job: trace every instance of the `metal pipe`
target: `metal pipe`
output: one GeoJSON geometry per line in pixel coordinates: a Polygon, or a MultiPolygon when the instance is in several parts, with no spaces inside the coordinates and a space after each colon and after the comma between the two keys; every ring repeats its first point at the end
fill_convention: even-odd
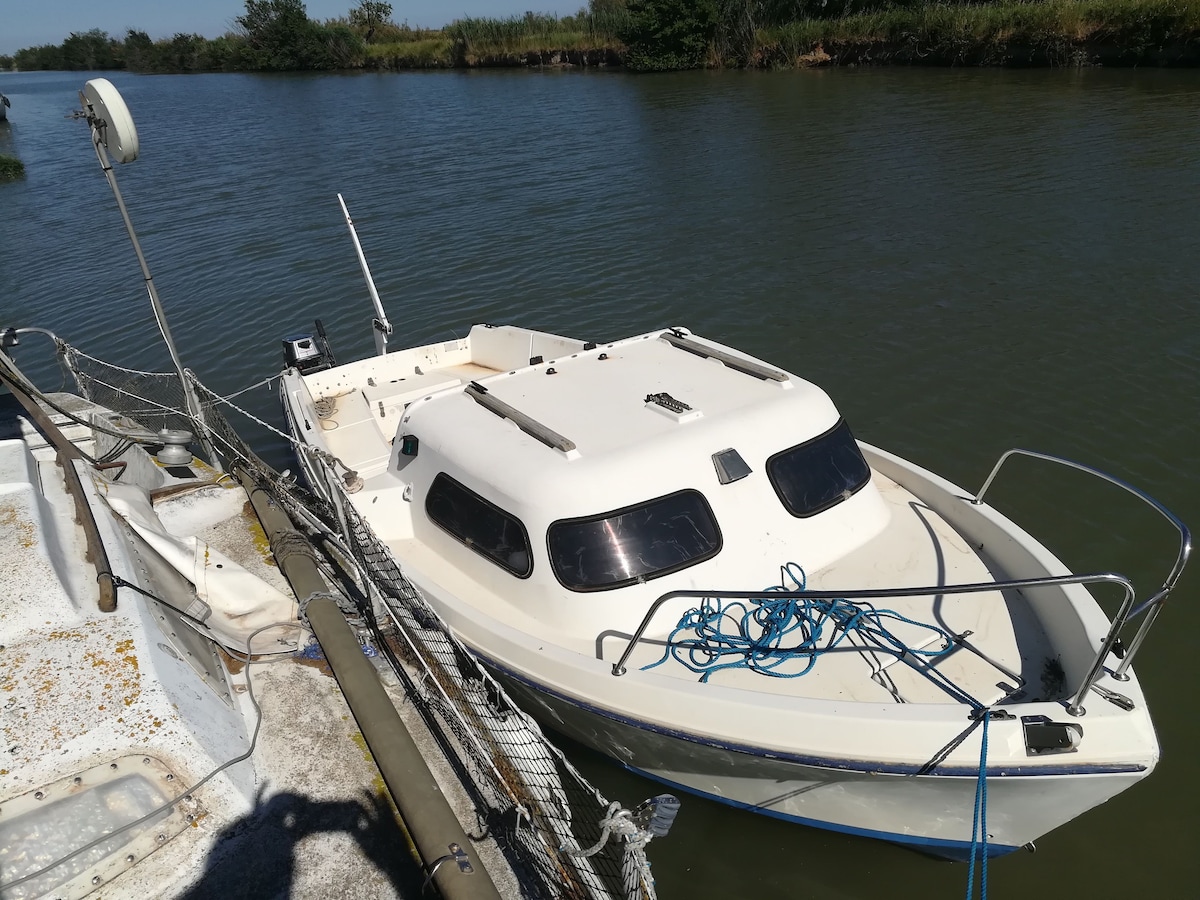
{"type": "Polygon", "coordinates": [[[63,471],[65,483],[76,507],[76,520],[84,531],[88,558],[97,570],[98,607],[101,612],[115,612],[117,605],[116,589],[112,577],[112,569],[91,508],[84,493],[82,483],[75,468],[75,461],[87,459],[81,450],[67,439],[24,387],[25,379],[7,357],[0,352],[0,382],[6,385],[31,418],[34,424],[56,450],[58,464],[63,471]]]}
{"type": "MultiPolygon", "coordinates": [[[[306,613],[310,624],[385,783],[416,846],[428,874],[446,900],[500,900],[500,895],[478,856],[471,851],[471,843],[420,752],[340,609],[331,597],[314,559],[305,554],[279,554],[276,561],[298,598],[307,598],[306,613]]],[[[297,533],[289,516],[245,470],[235,470],[274,548],[280,535],[297,533]]]]}

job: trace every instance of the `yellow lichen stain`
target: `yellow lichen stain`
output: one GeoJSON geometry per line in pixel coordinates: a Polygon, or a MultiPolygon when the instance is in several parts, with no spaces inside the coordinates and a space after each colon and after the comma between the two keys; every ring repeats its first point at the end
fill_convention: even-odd
{"type": "Polygon", "coordinates": [[[249,500],[245,502],[242,511],[242,515],[245,520],[255,548],[268,566],[277,566],[271,551],[269,540],[249,500]]]}
{"type": "Polygon", "coordinates": [[[81,632],[77,630],[55,630],[48,633],[45,637],[49,640],[81,640],[85,639],[85,635],[81,632]]]}
{"type": "Polygon", "coordinates": [[[125,662],[132,666],[136,672],[139,668],[137,657],[131,653],[134,643],[132,639],[127,639],[117,643],[115,647],[116,652],[121,655],[125,662]]]}
{"type": "Polygon", "coordinates": [[[0,776],[3,776],[9,774],[8,770],[6,769],[0,769],[0,776]]]}
{"type": "Polygon", "coordinates": [[[36,528],[32,522],[20,515],[20,512],[12,502],[0,503],[0,529],[16,536],[18,545],[25,549],[30,549],[36,546],[38,542],[36,528]]]}
{"type": "Polygon", "coordinates": [[[363,735],[358,731],[353,731],[350,736],[351,740],[361,751],[365,760],[371,765],[375,775],[372,779],[372,786],[377,796],[388,796],[387,788],[377,767],[375,766],[373,756],[370,751],[363,735]]]}

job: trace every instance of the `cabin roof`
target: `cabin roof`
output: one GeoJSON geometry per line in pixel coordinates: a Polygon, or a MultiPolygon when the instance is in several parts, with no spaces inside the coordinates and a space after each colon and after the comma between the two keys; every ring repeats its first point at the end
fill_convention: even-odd
{"type": "Polygon", "coordinates": [[[405,414],[400,431],[419,436],[423,454],[430,451],[443,457],[455,470],[525,504],[561,489],[570,491],[555,500],[560,515],[587,514],[703,482],[716,484],[712,454],[733,446],[753,469],[760,470],[770,454],[823,433],[838,421],[838,413],[825,393],[811,383],[775,370],[775,377],[760,377],[747,371],[767,367],[750,357],[690,336],[682,342],[709,349],[727,361],[690,351],[657,332],[636,339],[482,379],[478,388],[442,393],[414,403],[405,414]],[[565,439],[572,449],[556,449],[531,434],[523,417],[565,439]],[[481,404],[472,394],[485,394],[520,415],[507,419],[481,404]],[[629,484],[629,497],[618,487],[629,484]]]}

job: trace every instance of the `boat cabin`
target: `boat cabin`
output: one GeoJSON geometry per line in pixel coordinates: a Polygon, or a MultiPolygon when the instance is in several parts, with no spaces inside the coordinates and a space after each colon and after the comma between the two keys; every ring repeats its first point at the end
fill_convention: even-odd
{"type": "Polygon", "coordinates": [[[394,546],[409,568],[450,569],[513,605],[513,612],[560,635],[565,628],[591,640],[601,628],[634,627],[653,598],[670,589],[742,586],[767,587],[780,583],[780,567],[794,561],[812,573],[847,555],[885,529],[890,515],[850,429],[822,389],[737,352],[674,328],[600,346],[511,327],[475,326],[467,339],[377,357],[305,377],[318,409],[333,404],[321,434],[332,453],[365,478],[365,488],[355,499],[380,537],[394,546]]]}

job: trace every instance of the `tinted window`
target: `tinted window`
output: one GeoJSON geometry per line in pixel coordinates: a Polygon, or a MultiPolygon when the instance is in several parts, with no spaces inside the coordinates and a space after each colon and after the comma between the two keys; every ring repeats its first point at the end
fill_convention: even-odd
{"type": "Polygon", "coordinates": [[[721,549],[721,534],[707,501],[698,491],[686,490],[634,506],[591,517],[558,521],[548,529],[548,545],[553,570],[559,581],[569,589],[583,591],[613,588],[671,573],[714,556],[721,549]]]}
{"type": "Polygon", "coordinates": [[[808,517],[829,508],[848,498],[864,486],[870,480],[870,470],[845,421],[841,420],[833,429],[819,437],[774,455],[767,462],[767,473],[773,487],[786,508],[793,516],[808,517]]]}
{"type": "Polygon", "coordinates": [[[425,509],[431,520],[472,549],[518,577],[527,577],[532,571],[531,549],[526,529],[519,520],[470,490],[446,474],[441,472],[435,479],[426,498],[425,509]]]}

